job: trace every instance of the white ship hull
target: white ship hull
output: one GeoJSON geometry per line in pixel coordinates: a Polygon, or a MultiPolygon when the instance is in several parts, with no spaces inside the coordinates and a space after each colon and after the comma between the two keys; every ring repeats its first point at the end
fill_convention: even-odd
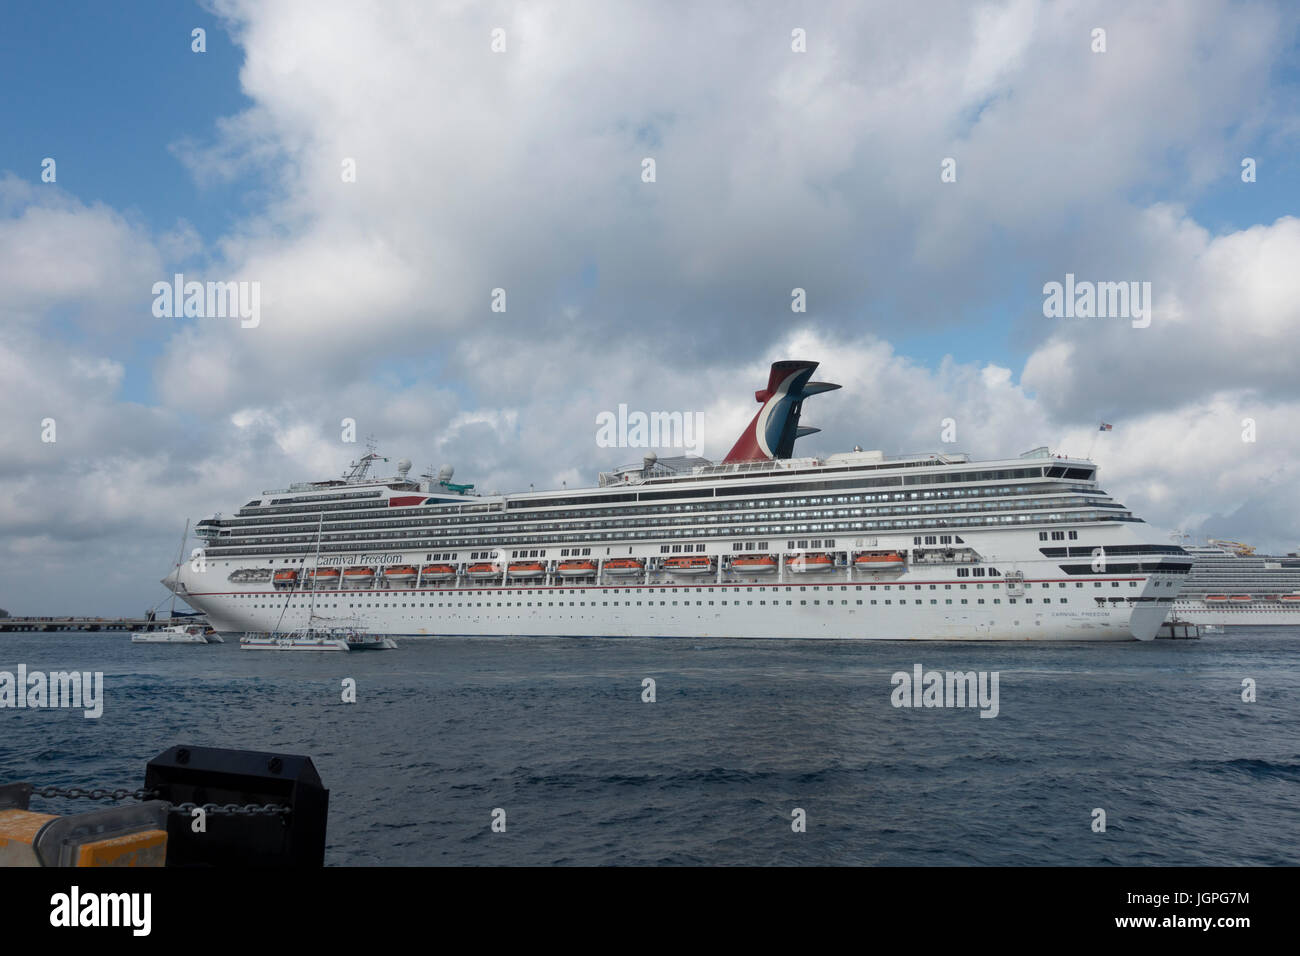
{"type": "Polygon", "coordinates": [[[1188,623],[1219,626],[1300,626],[1300,607],[1260,601],[1249,604],[1238,604],[1227,602],[1210,603],[1194,599],[1178,599],[1173,606],[1172,616],[1188,623]]]}
{"type": "MultiPolygon", "coordinates": [[[[358,615],[372,632],[393,636],[566,636],[957,641],[1123,641],[1152,639],[1170,612],[1181,574],[1062,575],[1057,561],[1040,559],[1021,562],[998,561],[1006,571],[1018,570],[1025,575],[1023,590],[1013,596],[1005,580],[959,578],[951,567],[868,574],[846,568],[814,575],[739,576],[683,581],[663,572],[633,582],[608,577],[582,586],[554,579],[546,583],[486,584],[461,579],[456,585],[315,591],[313,613],[358,615]]],[[[221,632],[257,633],[306,625],[313,611],[313,593],[265,588],[233,590],[225,580],[231,568],[223,561],[201,573],[182,567],[179,593],[221,632]],[[207,580],[224,588],[207,589],[207,580]]],[[[968,540],[992,554],[1005,554],[1020,532],[968,533],[968,540]]],[[[1105,528],[1117,542],[1131,540],[1129,526],[1105,528]]]]}

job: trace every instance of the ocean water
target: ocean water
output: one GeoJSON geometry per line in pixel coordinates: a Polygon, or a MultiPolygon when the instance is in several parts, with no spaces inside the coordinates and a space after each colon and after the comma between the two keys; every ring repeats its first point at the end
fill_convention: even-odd
{"type": "MultiPolygon", "coordinates": [[[[77,710],[0,710],[0,782],[116,787],[141,787],[146,761],[177,742],[310,755],[331,793],[328,865],[770,864],[1120,864],[1213,865],[1300,864],[1300,629],[1233,629],[1198,641],[1079,645],[579,639],[403,639],[395,652],[341,654],[239,652],[238,645],[131,645],[126,634],[0,634],[0,669],[103,671],[104,715],[93,721],[77,710]],[[999,672],[999,714],[990,720],[973,708],[895,708],[891,674],[924,669],[999,672]],[[356,679],[358,703],[341,702],[341,681],[356,679]],[[1256,681],[1258,701],[1242,702],[1242,681],[1256,681]],[[1106,811],[1106,832],[1092,832],[1094,807],[1106,811]],[[656,702],[641,701],[646,677],[656,681],[656,702]],[[505,810],[505,833],[491,832],[495,808],[505,810]],[[791,829],[796,807],[806,814],[806,832],[791,829]]],[[[39,801],[32,808],[55,812],[90,809],[88,801],[39,801]]]]}

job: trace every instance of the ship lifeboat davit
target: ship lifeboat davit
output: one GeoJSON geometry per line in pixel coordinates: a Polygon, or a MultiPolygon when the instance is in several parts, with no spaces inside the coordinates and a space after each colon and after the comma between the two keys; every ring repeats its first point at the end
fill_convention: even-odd
{"type": "Polygon", "coordinates": [[[362,588],[371,586],[375,578],[375,571],[372,567],[357,566],[345,569],[342,576],[343,586],[349,588],[362,588]]]}
{"type": "Polygon", "coordinates": [[[557,572],[562,577],[571,578],[595,575],[597,571],[597,563],[589,560],[563,561],[558,565],[557,572]]]}
{"type": "Polygon", "coordinates": [[[897,552],[878,552],[861,554],[854,559],[854,567],[863,570],[873,572],[884,572],[901,571],[905,569],[906,563],[902,555],[897,552]]]}
{"type": "Polygon", "coordinates": [[[337,589],[341,578],[341,574],[338,568],[317,568],[317,569],[305,571],[304,577],[305,583],[310,584],[314,582],[314,586],[318,589],[337,589]]]}
{"type": "Polygon", "coordinates": [[[385,568],[384,573],[384,579],[388,582],[394,584],[410,584],[416,580],[418,572],[414,566],[404,565],[398,565],[385,568]]]}
{"type": "Polygon", "coordinates": [[[535,579],[545,576],[545,566],[538,562],[519,562],[508,565],[508,577],[515,579],[535,579]]]}
{"type": "Polygon", "coordinates": [[[671,574],[685,576],[697,576],[712,573],[712,559],[706,556],[681,556],[679,557],[670,557],[664,561],[662,567],[671,574]]]}
{"type": "Polygon", "coordinates": [[[603,571],[605,575],[618,576],[629,576],[643,574],[644,566],[640,560],[619,558],[604,562],[603,571]]]}
{"type": "Polygon", "coordinates": [[[823,553],[807,554],[791,558],[787,562],[787,568],[793,573],[807,573],[832,570],[834,566],[831,556],[823,553]]]}
{"type": "Polygon", "coordinates": [[[501,573],[501,568],[495,565],[488,563],[480,563],[470,565],[466,572],[469,578],[476,580],[486,580],[500,577],[501,573]]]}
{"type": "Polygon", "coordinates": [[[453,566],[444,564],[434,564],[424,566],[421,570],[420,575],[422,582],[440,582],[454,579],[456,576],[456,570],[453,566]]]}
{"type": "Polygon", "coordinates": [[[746,574],[767,574],[774,573],[777,569],[777,562],[773,556],[761,554],[748,554],[735,557],[730,564],[734,572],[746,574]]]}
{"type": "Polygon", "coordinates": [[[288,588],[292,587],[296,584],[298,577],[298,571],[286,569],[277,571],[273,574],[273,586],[277,588],[288,588]]]}

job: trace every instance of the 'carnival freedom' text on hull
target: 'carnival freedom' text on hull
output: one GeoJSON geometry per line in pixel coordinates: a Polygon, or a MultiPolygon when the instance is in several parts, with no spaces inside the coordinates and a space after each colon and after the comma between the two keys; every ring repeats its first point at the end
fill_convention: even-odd
{"type": "Polygon", "coordinates": [[[307,624],[312,612],[359,617],[376,634],[418,636],[674,636],[678,637],[1078,641],[1151,640],[1168,614],[1192,564],[1181,546],[1158,543],[1150,527],[1100,490],[1092,461],[1052,456],[1043,448],[1014,459],[976,462],[955,453],[894,458],[859,451],[816,458],[792,458],[795,439],[814,430],[798,425],[803,399],[839,387],[809,381],[817,362],[774,362],[757,414],[723,462],[655,459],[601,475],[597,488],[485,496],[451,482],[451,469],[413,481],[406,460],[389,479],[369,475],[378,455],[364,456],[340,479],[299,484],[251,499],[233,515],[205,519],[195,530],[207,543],[200,560],[182,564],[164,581],[222,632],[260,633],[307,624]]]}

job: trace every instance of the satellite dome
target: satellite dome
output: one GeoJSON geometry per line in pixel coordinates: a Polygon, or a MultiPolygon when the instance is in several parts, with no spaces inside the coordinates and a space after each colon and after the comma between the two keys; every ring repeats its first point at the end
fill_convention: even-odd
{"type": "Polygon", "coordinates": [[[438,479],[443,482],[450,481],[454,474],[454,468],[450,465],[443,465],[439,470],[438,475],[438,479]]]}
{"type": "Polygon", "coordinates": [[[412,462],[406,458],[399,459],[397,466],[397,471],[399,475],[404,476],[409,472],[412,466],[412,462]]]}

